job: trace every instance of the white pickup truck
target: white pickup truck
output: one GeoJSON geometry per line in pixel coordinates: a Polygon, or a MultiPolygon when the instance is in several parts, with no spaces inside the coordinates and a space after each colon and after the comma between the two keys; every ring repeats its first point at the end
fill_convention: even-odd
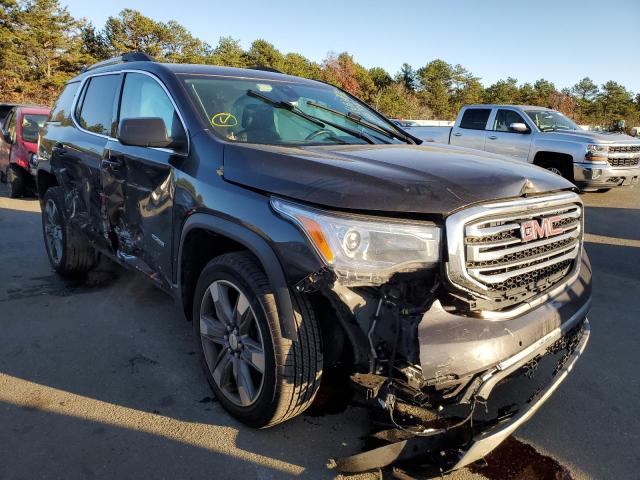
{"type": "Polygon", "coordinates": [[[453,127],[404,127],[406,131],[427,142],[442,143],[482,150],[541,166],[570,180],[584,191],[605,191],[611,188],[637,184],[640,178],[640,139],[618,133],[594,132],[584,130],[560,112],[543,107],[515,105],[469,105],[461,109],[453,127]]]}

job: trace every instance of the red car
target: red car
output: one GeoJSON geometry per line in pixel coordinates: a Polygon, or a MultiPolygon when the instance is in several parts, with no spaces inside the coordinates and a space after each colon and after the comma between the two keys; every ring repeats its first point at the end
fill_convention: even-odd
{"type": "Polygon", "coordinates": [[[35,176],[37,164],[37,149],[39,129],[46,121],[50,112],[50,108],[39,106],[15,105],[4,105],[2,109],[7,115],[0,119],[1,123],[0,148],[0,178],[9,184],[9,193],[12,198],[21,197],[26,191],[35,191],[35,176]]]}

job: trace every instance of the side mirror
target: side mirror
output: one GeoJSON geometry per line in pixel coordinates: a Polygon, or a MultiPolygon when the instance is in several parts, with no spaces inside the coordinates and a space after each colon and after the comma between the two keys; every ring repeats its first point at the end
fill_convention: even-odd
{"type": "Polygon", "coordinates": [[[125,145],[147,147],[155,147],[164,148],[173,146],[173,139],[168,135],[164,121],[160,118],[154,117],[144,117],[142,118],[129,118],[121,120],[118,130],[118,140],[125,145]]]}
{"type": "Polygon", "coordinates": [[[519,133],[529,133],[529,129],[527,125],[524,123],[513,123],[509,125],[509,130],[519,133]]]}

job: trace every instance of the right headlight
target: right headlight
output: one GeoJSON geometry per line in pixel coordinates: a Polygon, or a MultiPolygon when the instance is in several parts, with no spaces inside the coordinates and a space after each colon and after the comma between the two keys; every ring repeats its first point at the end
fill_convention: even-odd
{"type": "Polygon", "coordinates": [[[270,204],[278,212],[298,225],[306,235],[322,259],[335,272],[341,283],[351,285],[374,285],[384,283],[394,274],[400,272],[409,272],[432,267],[437,264],[440,258],[440,241],[441,231],[439,227],[429,222],[414,222],[325,211],[278,199],[273,197],[270,204]]]}

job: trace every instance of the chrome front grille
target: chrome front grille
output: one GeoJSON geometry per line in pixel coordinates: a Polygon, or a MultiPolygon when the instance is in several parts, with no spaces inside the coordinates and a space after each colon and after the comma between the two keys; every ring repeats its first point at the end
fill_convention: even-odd
{"type": "Polygon", "coordinates": [[[455,214],[447,219],[447,233],[449,256],[447,267],[450,282],[466,293],[471,310],[499,312],[508,311],[527,303],[561,283],[578,268],[582,240],[583,208],[579,198],[574,192],[478,206],[455,214]]]}
{"type": "Polygon", "coordinates": [[[638,166],[640,158],[608,158],[609,164],[613,167],[631,167],[638,166]]]}
{"type": "Polygon", "coordinates": [[[608,151],[611,153],[640,153],[640,145],[624,145],[620,146],[609,146],[608,151]]]}

